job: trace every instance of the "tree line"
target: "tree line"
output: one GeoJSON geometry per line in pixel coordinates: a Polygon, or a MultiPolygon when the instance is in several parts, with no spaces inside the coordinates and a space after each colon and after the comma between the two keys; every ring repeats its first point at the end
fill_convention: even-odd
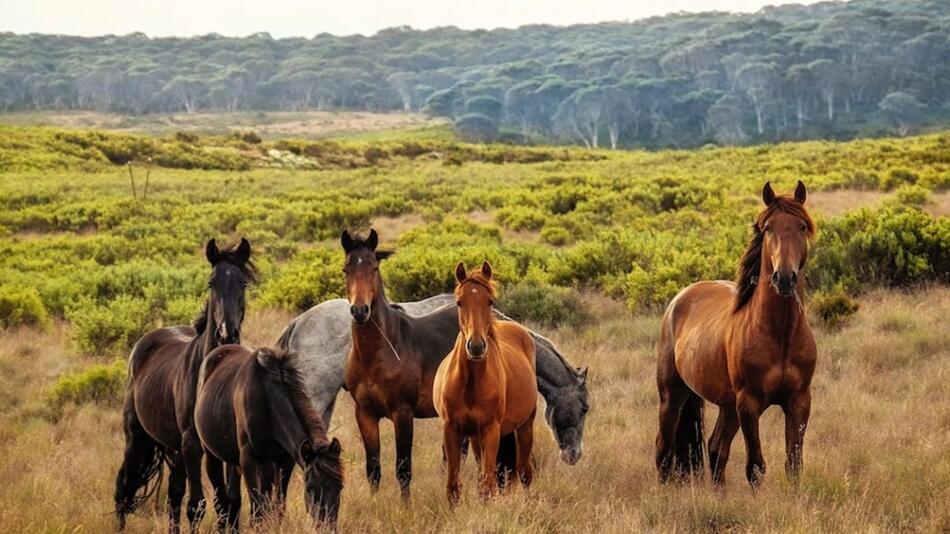
{"type": "Polygon", "coordinates": [[[854,0],[764,8],[755,14],[681,13],[630,22],[615,22],[564,27],[534,25],[511,29],[465,31],[451,26],[419,32],[407,27],[385,29],[370,37],[321,34],[311,38],[274,39],[265,32],[237,39],[213,34],[188,38],[150,38],[142,33],[88,38],[58,35],[0,33],[0,110],[94,110],[126,113],[326,109],[418,111],[451,118],[462,135],[474,139],[574,143],[592,147],[685,147],[709,143],[734,144],[804,138],[845,138],[894,131],[902,135],[923,124],[941,124],[950,118],[950,3],[945,0],[854,0]]]}

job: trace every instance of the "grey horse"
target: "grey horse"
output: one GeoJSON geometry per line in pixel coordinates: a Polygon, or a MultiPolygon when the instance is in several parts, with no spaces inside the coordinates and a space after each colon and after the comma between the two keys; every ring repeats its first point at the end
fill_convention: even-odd
{"type": "MultiPolygon", "coordinates": [[[[297,354],[299,368],[305,379],[308,394],[323,417],[325,425],[329,426],[338,392],[344,387],[344,373],[349,352],[352,344],[350,326],[352,319],[349,302],[344,299],[333,299],[317,305],[293,319],[280,336],[278,343],[281,347],[297,354]]],[[[545,419],[550,427],[560,450],[561,459],[572,466],[581,458],[584,423],[589,408],[586,383],[587,369],[574,369],[554,347],[551,341],[532,331],[535,340],[538,389],[546,403],[545,419]]],[[[446,307],[455,308],[454,295],[441,294],[421,301],[398,304],[408,315],[419,316],[432,313],[447,313],[446,307]]],[[[454,338],[458,333],[457,326],[444,334],[454,338]]],[[[501,313],[496,312],[501,319],[509,319],[501,313]]]]}

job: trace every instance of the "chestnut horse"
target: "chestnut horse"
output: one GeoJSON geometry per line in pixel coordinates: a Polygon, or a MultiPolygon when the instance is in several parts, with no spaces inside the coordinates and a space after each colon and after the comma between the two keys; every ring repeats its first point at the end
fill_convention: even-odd
{"type": "Polygon", "coordinates": [[[451,504],[458,502],[460,489],[459,477],[462,438],[471,437],[476,457],[481,463],[480,493],[484,498],[494,493],[498,485],[496,460],[501,436],[514,433],[516,441],[516,474],[524,486],[530,485],[533,477],[531,454],[538,391],[535,367],[535,344],[529,331],[515,322],[496,320],[493,311],[496,287],[488,261],[467,275],[463,262],[456,267],[457,286],[455,292],[458,309],[459,332],[453,350],[440,364],[434,382],[433,395],[435,408],[443,422],[443,450],[448,463],[447,494],[451,504]]]}
{"type": "Polygon", "coordinates": [[[220,251],[213,238],[206,246],[206,256],[212,267],[208,299],[202,312],[193,325],[162,328],[149,332],[136,343],[130,355],[127,390],[123,410],[123,426],[126,439],[123,463],[117,474],[114,498],[119,530],[124,529],[126,517],[145,501],[159,484],[163,461],[169,465],[168,510],[171,532],[179,531],[181,501],[184,497],[187,477],[189,493],[187,514],[192,530],[196,530],[206,507],[201,481],[202,446],[192,423],[199,368],[204,356],[220,345],[240,342],[240,332],[245,310],[245,292],[247,284],[255,279],[255,269],[250,261],[251,247],[245,238],[236,248],[220,251]]]}
{"type": "Polygon", "coordinates": [[[266,349],[251,350],[239,345],[225,345],[211,352],[202,364],[194,415],[195,426],[206,454],[206,470],[214,489],[218,529],[223,531],[229,527],[237,531],[241,498],[238,480],[232,476],[225,482],[222,463],[240,467],[251,502],[251,519],[254,524],[260,520],[278,482],[277,497],[278,513],[282,512],[287,488],[295,463],[304,472],[305,506],[316,525],[332,526],[336,524],[343,481],[339,441],[328,439],[323,422],[307,395],[293,356],[281,351],[266,349]]]}
{"type": "Polygon", "coordinates": [[[713,482],[721,486],[733,438],[741,426],[747,449],[746,478],[754,489],[764,479],[765,465],[759,438],[759,417],[768,406],[779,404],[785,413],[786,473],[790,481],[797,482],[802,466],[802,446],[811,406],[810,386],[817,358],[816,346],[803,305],[802,271],[807,257],[808,243],[816,228],[805,208],[806,188],[800,180],[793,196],[776,196],[769,182],[765,184],[762,196],[765,206],[753,225],[754,236],[741,261],[736,282],[702,281],[687,287],[672,300],[663,316],[657,350],[657,382],[660,400],[656,461],[661,482],[673,476],[703,475],[703,445],[702,424],[704,399],[719,406],[718,418],[707,447],[713,482]]]}

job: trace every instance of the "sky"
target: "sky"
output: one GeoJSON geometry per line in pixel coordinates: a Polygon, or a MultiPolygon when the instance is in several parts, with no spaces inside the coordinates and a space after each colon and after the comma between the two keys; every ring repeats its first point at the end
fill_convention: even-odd
{"type": "Polygon", "coordinates": [[[309,37],[325,32],[340,35],[360,34],[371,35],[383,28],[405,25],[420,29],[451,25],[466,29],[508,27],[541,23],[559,25],[637,19],[674,12],[723,11],[753,12],[766,5],[790,3],[812,3],[816,0],[753,0],[466,0],[455,2],[431,0],[62,0],[0,0],[0,31],[50,33],[91,36],[143,32],[151,36],[188,36],[216,33],[229,36],[243,36],[262,31],[268,32],[274,37],[309,37]]]}

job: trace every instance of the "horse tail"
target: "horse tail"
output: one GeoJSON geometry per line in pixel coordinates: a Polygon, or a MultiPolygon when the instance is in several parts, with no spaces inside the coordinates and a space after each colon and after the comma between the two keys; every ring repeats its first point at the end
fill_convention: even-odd
{"type": "Polygon", "coordinates": [[[704,457],[704,448],[703,425],[704,402],[702,398],[691,390],[687,399],[682,409],[676,431],[676,438],[674,456],[674,470],[686,475],[699,476],[703,475],[704,457]]]}
{"type": "Polygon", "coordinates": [[[126,439],[124,459],[116,477],[116,485],[114,497],[115,505],[115,512],[118,517],[119,530],[124,529],[126,516],[132,513],[149,499],[156,491],[161,484],[162,474],[162,465],[165,459],[165,449],[150,437],[140,423],[135,410],[133,392],[133,384],[131,378],[128,383],[123,413],[123,427],[126,439]]]}
{"type": "Polygon", "coordinates": [[[296,324],[296,320],[293,320],[287,325],[281,334],[277,341],[277,346],[284,351],[289,351],[289,340],[294,331],[296,324]]]}

